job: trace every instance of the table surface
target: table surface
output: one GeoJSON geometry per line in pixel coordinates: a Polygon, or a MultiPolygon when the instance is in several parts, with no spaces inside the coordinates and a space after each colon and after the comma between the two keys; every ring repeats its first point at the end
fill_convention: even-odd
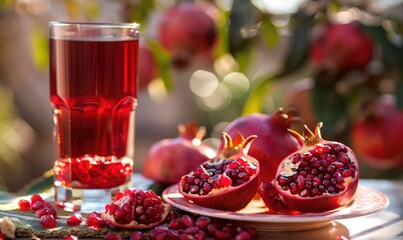
{"type": "MultiPolygon", "coordinates": [[[[316,229],[300,231],[293,231],[293,229],[282,231],[259,231],[259,239],[296,239],[300,240],[309,239],[333,240],[338,239],[361,239],[403,239],[403,180],[378,180],[360,179],[359,185],[365,187],[378,190],[387,196],[389,200],[389,205],[384,209],[378,212],[368,215],[359,217],[335,220],[323,227],[316,229]]],[[[137,187],[146,189],[149,184],[143,177],[141,180],[137,179],[137,187]]]]}
{"type": "Polygon", "coordinates": [[[296,239],[300,240],[307,239],[331,239],[335,240],[338,237],[344,237],[347,239],[403,239],[403,181],[377,180],[361,179],[359,184],[382,192],[389,198],[389,205],[383,210],[373,214],[355,218],[343,219],[334,221],[329,225],[325,227],[313,230],[299,231],[275,232],[260,232],[260,239],[296,239]]]}

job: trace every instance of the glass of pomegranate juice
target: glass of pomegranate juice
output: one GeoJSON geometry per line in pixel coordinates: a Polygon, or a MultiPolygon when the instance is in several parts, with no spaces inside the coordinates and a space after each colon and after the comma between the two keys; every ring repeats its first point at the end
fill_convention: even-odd
{"type": "Polygon", "coordinates": [[[68,211],[78,211],[87,212],[104,210],[105,204],[110,202],[116,192],[130,185],[133,168],[135,113],[137,102],[136,89],[139,25],[135,23],[94,23],[50,22],[49,27],[50,74],[50,98],[53,111],[54,126],[54,136],[56,151],[54,167],[55,204],[68,211]]]}

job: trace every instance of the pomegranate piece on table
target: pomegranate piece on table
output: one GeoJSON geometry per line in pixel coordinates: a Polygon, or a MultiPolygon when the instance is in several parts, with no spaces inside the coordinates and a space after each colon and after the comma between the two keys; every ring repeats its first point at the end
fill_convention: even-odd
{"type": "Polygon", "coordinates": [[[102,215],[102,219],[111,225],[123,228],[142,229],[150,228],[158,225],[162,223],[168,214],[170,208],[170,204],[163,203],[162,199],[151,190],[144,191],[139,189],[127,189],[123,192],[117,193],[113,202],[105,206],[105,211],[102,215]]]}
{"type": "Polygon", "coordinates": [[[276,178],[274,182],[275,187],[282,201],[288,208],[302,212],[322,212],[348,205],[352,200],[354,196],[358,185],[359,171],[358,163],[355,155],[351,149],[342,143],[322,139],[320,132],[321,123],[319,123],[315,129],[315,134],[306,127],[303,136],[306,144],[301,149],[287,157],[282,161],[277,171],[276,178]]]}
{"type": "Polygon", "coordinates": [[[69,226],[76,226],[80,225],[82,221],[82,217],[81,214],[77,213],[76,213],[72,215],[66,220],[66,221],[69,226]]]}
{"type": "Polygon", "coordinates": [[[234,145],[232,139],[225,131],[222,136],[225,143],[223,148],[217,156],[196,167],[193,171],[182,177],[178,185],[179,191],[186,199],[202,206],[223,210],[232,211],[236,211],[245,207],[252,199],[255,195],[258,187],[259,163],[257,160],[247,154],[250,145],[256,137],[256,135],[249,136],[245,140],[242,135],[237,135],[241,140],[235,140],[241,144],[234,145]]]}
{"type": "Polygon", "coordinates": [[[57,223],[55,217],[51,214],[45,214],[40,217],[40,226],[45,229],[51,229],[56,227],[57,225],[57,223]]]}
{"type": "Polygon", "coordinates": [[[170,217],[167,225],[158,226],[150,230],[149,234],[151,239],[246,239],[258,239],[258,233],[255,228],[249,228],[238,225],[228,220],[212,218],[205,216],[186,215],[170,217]],[[166,236],[170,236],[170,238],[165,238],[166,236]]]}

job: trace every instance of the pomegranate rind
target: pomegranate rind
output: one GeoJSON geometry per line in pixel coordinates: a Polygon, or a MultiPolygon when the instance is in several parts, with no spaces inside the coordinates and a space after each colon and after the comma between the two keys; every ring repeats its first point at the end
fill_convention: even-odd
{"type": "Polygon", "coordinates": [[[105,206],[105,210],[101,215],[102,221],[106,223],[117,227],[129,229],[147,229],[161,224],[167,216],[171,208],[169,204],[163,202],[161,198],[151,190],[144,191],[136,188],[129,188],[116,194],[113,202],[105,206]]]}
{"type": "Polygon", "coordinates": [[[195,122],[189,122],[191,123],[178,125],[178,138],[163,139],[154,143],[149,150],[143,170],[143,175],[147,178],[151,179],[162,185],[166,186],[178,183],[183,175],[193,170],[194,167],[207,161],[214,150],[207,146],[201,144],[202,140],[205,135],[205,128],[197,126],[195,122]]]}
{"type": "MultiPolygon", "coordinates": [[[[228,125],[225,130],[234,140],[239,133],[245,136],[255,134],[258,136],[250,147],[248,154],[258,160],[261,166],[260,177],[260,182],[271,182],[275,177],[276,170],[282,159],[301,148],[302,140],[289,133],[287,130],[295,120],[292,112],[286,112],[283,108],[279,108],[270,115],[259,113],[255,113],[237,118],[228,125]]],[[[221,149],[224,146],[220,146],[221,149]]]]}
{"type": "MultiPolygon", "coordinates": [[[[307,197],[300,197],[291,193],[290,190],[283,190],[276,180],[274,182],[274,186],[278,193],[280,198],[286,207],[290,209],[295,210],[302,212],[314,212],[312,213],[324,212],[337,209],[348,205],[352,202],[356,192],[358,186],[359,178],[359,168],[358,163],[356,160],[354,163],[356,167],[356,173],[354,177],[349,177],[345,178],[345,182],[343,185],[345,186],[345,190],[340,192],[336,194],[325,193],[321,196],[307,197]]],[[[286,168],[290,169],[294,167],[291,159],[295,152],[283,160],[278,168],[276,176],[281,175],[284,171],[285,167],[286,168]]],[[[347,153],[350,159],[357,159],[355,155],[352,150],[348,146],[343,146],[347,149],[347,153]]],[[[328,142],[333,143],[339,144],[336,142],[328,142]]]]}
{"type": "Polygon", "coordinates": [[[161,220],[147,225],[143,224],[140,224],[134,220],[127,224],[120,224],[115,221],[113,216],[107,213],[103,212],[101,215],[102,219],[108,224],[112,225],[116,227],[128,229],[148,229],[159,225],[165,220],[169,213],[171,209],[171,205],[167,204],[168,203],[163,203],[164,209],[161,220]]]}
{"type": "Polygon", "coordinates": [[[253,199],[257,192],[259,184],[259,173],[260,169],[259,162],[253,158],[248,158],[248,161],[251,161],[256,167],[256,173],[246,182],[241,185],[237,186],[231,186],[224,188],[217,189],[213,189],[208,195],[202,196],[195,194],[187,193],[183,191],[183,186],[185,182],[182,179],[178,185],[179,191],[184,197],[187,200],[204,207],[222,210],[225,211],[237,211],[242,209],[246,207],[251,201],[253,199]]]}

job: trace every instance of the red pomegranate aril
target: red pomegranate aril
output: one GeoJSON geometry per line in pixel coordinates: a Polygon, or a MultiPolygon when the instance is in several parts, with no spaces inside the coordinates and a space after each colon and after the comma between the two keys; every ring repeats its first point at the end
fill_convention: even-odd
{"type": "MultiPolygon", "coordinates": [[[[224,169],[224,173],[230,178],[224,177],[220,178],[221,174],[216,172],[213,165],[209,162],[202,164],[200,170],[198,169],[195,171],[199,171],[202,169],[206,169],[207,173],[203,173],[200,178],[196,178],[199,174],[197,173],[192,176],[185,176],[186,182],[192,184],[198,184],[196,185],[188,185],[184,188],[184,192],[189,192],[193,194],[206,195],[213,190],[211,183],[214,183],[217,178],[221,180],[222,186],[220,187],[226,187],[232,184],[232,186],[238,186],[249,180],[249,174],[244,170],[247,168],[249,173],[255,174],[257,169],[250,167],[249,163],[244,161],[240,163],[233,161],[227,159],[223,161],[221,169],[224,169]],[[243,165],[240,168],[240,164],[245,164],[243,165]]],[[[218,187],[219,185],[215,185],[218,187]]]]}
{"type": "Polygon", "coordinates": [[[235,236],[235,240],[248,240],[252,239],[252,237],[250,233],[245,231],[244,231],[242,232],[241,232],[235,236]]]}
{"type": "Polygon", "coordinates": [[[158,197],[152,190],[145,191],[137,189],[126,189],[123,193],[124,195],[120,194],[117,200],[107,205],[103,214],[102,212],[102,218],[107,222],[115,226],[125,228],[150,228],[159,224],[165,219],[169,211],[169,205],[163,203],[160,197],[158,197]]]}
{"type": "Polygon", "coordinates": [[[210,222],[210,218],[206,217],[199,217],[196,221],[195,225],[201,229],[208,225],[210,222]]]}
{"type": "Polygon", "coordinates": [[[53,215],[56,219],[57,217],[57,213],[55,208],[51,206],[46,206],[41,209],[37,209],[39,210],[35,211],[35,215],[38,217],[42,217],[40,216],[50,214],[53,215]]]}
{"type": "Polygon", "coordinates": [[[40,226],[45,229],[51,229],[56,227],[57,225],[57,224],[56,220],[54,216],[50,214],[45,215],[41,216],[40,221],[40,226]]]}
{"type": "Polygon", "coordinates": [[[186,214],[172,219],[167,226],[158,226],[150,231],[150,239],[198,239],[202,240],[206,239],[256,239],[258,236],[256,229],[252,228],[245,228],[241,226],[233,224],[231,221],[216,219],[204,216],[191,216],[186,214]],[[249,238],[245,237],[249,235],[249,238]]]}
{"type": "Polygon", "coordinates": [[[353,152],[347,147],[341,143],[325,141],[321,138],[319,129],[321,125],[319,123],[313,134],[308,128],[305,133],[306,144],[303,148],[283,160],[278,169],[275,187],[280,195],[281,199],[287,207],[304,212],[318,212],[325,211],[340,207],[349,203],[354,196],[358,183],[358,165],[357,160],[353,152]],[[300,154],[300,158],[295,156],[300,154]],[[295,159],[301,159],[299,162],[295,159]]]}
{"type": "Polygon", "coordinates": [[[81,214],[77,213],[74,214],[67,219],[67,224],[70,226],[76,226],[80,225],[82,221],[82,217],[81,214]]]}
{"type": "Polygon", "coordinates": [[[31,204],[32,204],[37,201],[44,201],[42,197],[40,195],[36,194],[35,194],[31,196],[31,204]]]}
{"type": "Polygon", "coordinates": [[[121,240],[122,238],[119,234],[111,232],[107,233],[103,238],[105,240],[121,240]]]}
{"type": "Polygon", "coordinates": [[[225,131],[222,136],[225,143],[225,147],[220,152],[217,156],[196,167],[193,171],[186,175],[182,176],[181,180],[178,187],[180,192],[186,199],[203,206],[224,210],[235,211],[244,208],[252,199],[256,193],[258,186],[259,161],[247,155],[246,150],[256,137],[255,135],[249,137],[245,139],[241,136],[238,137],[244,139],[234,147],[232,139],[225,131]]]}
{"type": "Polygon", "coordinates": [[[20,199],[18,202],[19,209],[25,211],[26,211],[30,210],[31,206],[31,204],[29,200],[24,199],[20,199]]]}
{"type": "Polygon", "coordinates": [[[102,219],[100,214],[94,211],[95,212],[91,212],[87,217],[86,224],[90,227],[96,229],[100,229],[106,226],[105,222],[102,219]]]}
{"type": "Polygon", "coordinates": [[[141,231],[133,231],[130,235],[130,240],[142,240],[144,239],[143,235],[141,231]]]}
{"type": "Polygon", "coordinates": [[[47,204],[44,203],[46,202],[42,200],[38,200],[32,203],[31,204],[31,209],[35,211],[42,208],[47,204]]]}

